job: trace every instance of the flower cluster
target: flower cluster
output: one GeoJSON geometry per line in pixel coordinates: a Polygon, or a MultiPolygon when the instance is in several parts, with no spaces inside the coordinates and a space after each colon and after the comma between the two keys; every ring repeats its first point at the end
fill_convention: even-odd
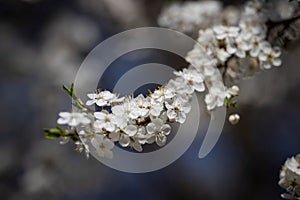
{"type": "Polygon", "coordinates": [[[223,5],[218,1],[202,1],[198,2],[175,3],[165,8],[158,19],[158,23],[160,26],[167,27],[183,32],[191,33],[195,30],[206,28],[211,26],[211,24],[216,24],[220,22],[219,12],[220,14],[223,5]]]}
{"type": "Polygon", "coordinates": [[[293,157],[286,160],[285,164],[284,164],[280,173],[280,178],[279,185],[287,191],[287,193],[281,195],[285,199],[289,199],[293,200],[300,199],[300,154],[299,154],[295,157],[293,157]]]}
{"type": "Polygon", "coordinates": [[[279,57],[281,55],[281,51],[279,47],[273,47],[267,40],[266,36],[267,32],[267,28],[265,24],[266,18],[261,11],[263,9],[262,4],[258,1],[247,3],[242,15],[240,16],[240,20],[237,26],[217,25],[205,30],[200,30],[199,33],[198,42],[210,57],[203,58],[203,54],[199,49],[199,45],[196,45],[194,49],[189,53],[186,59],[189,62],[193,65],[201,67],[206,75],[212,72],[211,65],[207,66],[207,62],[215,62],[219,69],[223,71],[224,79],[230,83],[239,80],[239,79],[250,75],[257,71],[264,69],[269,69],[273,66],[281,66],[281,61],[279,57]]]}
{"type": "Polygon", "coordinates": [[[95,148],[99,156],[104,156],[110,158],[114,157],[111,150],[113,148],[114,142],[118,142],[122,147],[130,147],[139,152],[143,150],[142,145],[155,143],[159,146],[165,145],[167,141],[167,136],[171,131],[171,126],[167,123],[172,122],[184,123],[187,115],[191,109],[190,103],[192,99],[192,95],[195,91],[202,92],[205,90],[203,75],[199,71],[194,68],[188,68],[174,73],[176,78],[170,80],[165,86],[162,86],[155,90],[147,96],[139,95],[135,97],[130,96],[120,97],[118,95],[106,90],[102,91],[98,90],[94,93],[87,94],[89,99],[84,106],[92,106],[97,105],[101,110],[94,112],[75,112],[71,113],[63,112],[59,113],[60,118],[56,121],[60,125],[67,125],[80,131],[78,134],[82,142],[80,149],[84,148],[88,153],[90,144],[95,148]]]}

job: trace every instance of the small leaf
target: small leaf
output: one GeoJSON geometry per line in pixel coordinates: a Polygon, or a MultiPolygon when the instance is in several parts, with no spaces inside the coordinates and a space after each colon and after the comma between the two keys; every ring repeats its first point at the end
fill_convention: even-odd
{"type": "Polygon", "coordinates": [[[231,102],[231,106],[235,108],[237,107],[237,101],[236,100],[231,102]]]}
{"type": "Polygon", "coordinates": [[[55,128],[48,129],[46,127],[44,130],[45,133],[61,134],[61,129],[55,128]]]}
{"type": "Polygon", "coordinates": [[[74,134],[71,136],[70,137],[74,142],[79,141],[79,136],[75,134],[74,134]]]}
{"type": "Polygon", "coordinates": [[[72,83],[70,89],[71,96],[73,96],[74,92],[74,83],[72,83]]]}
{"type": "Polygon", "coordinates": [[[230,100],[227,96],[224,101],[224,105],[227,107],[231,106],[230,105],[230,100]]]}
{"type": "Polygon", "coordinates": [[[45,137],[48,139],[55,139],[59,138],[62,134],[62,130],[58,127],[57,128],[53,128],[49,129],[45,128],[44,130],[45,134],[45,137]]]}
{"type": "Polygon", "coordinates": [[[56,139],[60,137],[61,135],[59,133],[47,132],[46,131],[45,137],[48,139],[56,139]]]}
{"type": "Polygon", "coordinates": [[[74,84],[72,83],[69,89],[66,85],[63,85],[63,88],[66,92],[68,94],[72,97],[74,96],[74,84]]]}

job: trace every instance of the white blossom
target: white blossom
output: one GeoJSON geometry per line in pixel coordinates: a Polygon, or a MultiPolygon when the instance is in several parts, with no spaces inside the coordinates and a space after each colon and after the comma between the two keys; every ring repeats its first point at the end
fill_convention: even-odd
{"type": "Polygon", "coordinates": [[[217,25],[219,26],[215,26],[213,29],[216,35],[216,38],[220,40],[227,38],[233,37],[231,38],[233,38],[238,36],[240,29],[241,28],[233,26],[229,26],[217,25]]]}
{"type": "Polygon", "coordinates": [[[57,121],[57,123],[62,125],[64,124],[68,124],[69,126],[73,126],[73,127],[77,126],[81,124],[85,125],[90,123],[91,122],[89,118],[87,118],[85,113],[81,113],[75,112],[71,113],[67,112],[60,112],[59,115],[60,118],[57,121]]]}
{"type": "Polygon", "coordinates": [[[127,116],[131,119],[137,119],[140,115],[140,111],[135,103],[136,102],[133,102],[131,98],[127,97],[129,98],[125,99],[123,104],[113,106],[111,109],[113,114],[115,114],[117,116],[127,116]]]}
{"type": "Polygon", "coordinates": [[[181,3],[176,3],[172,4],[164,9],[158,20],[158,24],[161,26],[169,27],[169,28],[177,30],[184,32],[191,32],[194,30],[206,28],[219,21],[220,21],[220,16],[219,14],[221,10],[221,3],[218,1],[205,1],[193,2],[189,2],[181,3]]]}
{"type": "Polygon", "coordinates": [[[198,57],[200,52],[200,54],[209,55],[210,55],[214,53],[216,47],[217,47],[218,42],[213,30],[211,29],[208,29],[204,30],[199,30],[199,36],[197,40],[200,45],[196,45],[195,46],[193,50],[188,53],[188,56],[191,52],[196,51],[195,53],[198,54],[197,58],[198,57]],[[199,47],[201,45],[200,49],[199,47]]]}
{"type": "Polygon", "coordinates": [[[165,124],[163,120],[159,118],[155,118],[157,119],[153,119],[151,123],[148,124],[146,128],[148,133],[148,134],[152,135],[147,139],[147,143],[153,143],[154,141],[156,142],[158,146],[162,146],[166,144],[167,138],[167,134],[168,136],[171,130],[171,129],[170,125],[166,124],[165,124]]]}
{"type": "Polygon", "coordinates": [[[261,49],[263,38],[264,37],[258,36],[254,36],[250,39],[251,45],[250,55],[253,57],[258,57],[261,49]]]}
{"type": "Polygon", "coordinates": [[[109,134],[110,139],[115,142],[117,142],[117,140],[122,147],[127,147],[129,145],[130,141],[129,135],[126,134],[123,129],[116,129],[115,131],[109,134]]]}
{"type": "Polygon", "coordinates": [[[272,48],[270,44],[266,42],[262,44],[261,50],[262,50],[259,55],[259,59],[262,67],[265,69],[269,69],[273,66],[280,66],[281,64],[281,59],[279,58],[281,54],[281,52],[280,48],[276,47],[272,48]]]}
{"type": "Polygon", "coordinates": [[[224,48],[218,49],[220,48],[216,49],[216,57],[223,63],[227,61],[227,60],[230,56],[230,55],[224,48]]]}
{"type": "Polygon", "coordinates": [[[91,93],[86,95],[91,99],[87,101],[86,104],[87,105],[89,106],[95,104],[100,107],[109,105],[109,102],[112,100],[116,100],[116,95],[112,93],[109,91],[105,90],[98,93],[91,93]]]}
{"type": "Polygon", "coordinates": [[[112,114],[106,113],[102,111],[103,112],[95,112],[94,115],[96,119],[96,121],[94,123],[94,127],[96,131],[100,132],[104,132],[108,131],[111,132],[115,130],[115,116],[112,114]]]}
{"type": "Polygon", "coordinates": [[[186,119],[186,114],[190,112],[191,108],[191,105],[183,100],[182,97],[178,96],[177,95],[171,103],[167,102],[166,101],[167,115],[170,120],[174,120],[180,123],[184,123],[186,119]]]}
{"type": "Polygon", "coordinates": [[[113,154],[111,150],[114,146],[114,144],[111,140],[107,138],[103,135],[99,135],[97,134],[91,139],[91,143],[96,150],[98,156],[99,155],[101,157],[106,157],[110,159],[114,158],[113,157],[113,154]]]}
{"type": "Polygon", "coordinates": [[[178,72],[174,72],[174,74],[178,76],[183,78],[184,82],[183,83],[185,86],[187,95],[188,94],[192,94],[194,91],[195,90],[199,92],[201,92],[205,90],[205,87],[203,81],[204,81],[203,78],[204,78],[202,74],[195,70],[189,69],[183,69],[183,70],[178,72]]]}
{"type": "Polygon", "coordinates": [[[139,117],[144,117],[149,115],[154,116],[156,117],[160,115],[160,114],[163,109],[163,105],[152,98],[149,97],[149,96],[145,98],[142,94],[140,95],[138,95],[133,101],[135,105],[136,109],[139,113],[139,117]]]}
{"type": "Polygon", "coordinates": [[[159,103],[153,99],[149,97],[146,98],[148,99],[146,99],[148,103],[146,107],[147,111],[148,109],[148,114],[152,115],[150,116],[158,117],[161,113],[163,109],[163,105],[160,103],[159,103]]]}
{"type": "Polygon", "coordinates": [[[224,89],[216,87],[212,87],[209,92],[205,97],[205,101],[207,105],[207,109],[209,110],[213,110],[214,108],[223,106],[224,104],[224,100],[227,95],[228,95],[226,91],[224,89]]]}
{"type": "Polygon", "coordinates": [[[152,94],[151,92],[151,97],[157,101],[158,102],[162,102],[169,99],[173,98],[176,94],[176,92],[173,88],[165,87],[167,86],[163,86],[153,92],[152,94]]]}
{"type": "Polygon", "coordinates": [[[297,199],[296,197],[300,198],[300,154],[299,154],[295,157],[288,158],[284,164],[280,173],[280,178],[279,185],[286,190],[289,194],[284,194],[281,196],[286,197],[290,197],[290,199],[297,199]]]}

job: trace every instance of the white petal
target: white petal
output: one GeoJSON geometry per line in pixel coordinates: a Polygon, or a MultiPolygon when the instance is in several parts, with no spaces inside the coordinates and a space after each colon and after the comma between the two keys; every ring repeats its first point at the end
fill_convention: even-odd
{"type": "Polygon", "coordinates": [[[105,106],[107,105],[107,101],[102,99],[100,99],[96,101],[96,105],[100,107],[105,106]]]}
{"type": "Polygon", "coordinates": [[[69,121],[69,119],[65,118],[60,118],[57,120],[57,124],[62,124],[60,125],[64,124],[67,124],[69,121]]]}
{"type": "Polygon", "coordinates": [[[236,55],[240,58],[245,58],[246,56],[246,54],[244,50],[240,49],[238,49],[236,53],[236,55]]]}
{"type": "Polygon", "coordinates": [[[154,133],[152,136],[151,134],[151,136],[147,138],[146,142],[149,144],[151,144],[155,142],[156,141],[156,137],[154,133]]]}
{"type": "Polygon", "coordinates": [[[186,114],[182,112],[179,112],[176,118],[176,121],[182,124],[183,123],[185,122],[186,118],[186,114]]]}
{"type": "Polygon", "coordinates": [[[102,99],[109,100],[115,98],[115,94],[112,93],[108,91],[103,91],[99,94],[104,98],[102,99]]]}
{"type": "Polygon", "coordinates": [[[272,64],[275,66],[280,66],[282,63],[281,59],[277,58],[273,58],[275,59],[272,59],[272,64]]]}
{"type": "Polygon", "coordinates": [[[141,152],[143,150],[141,144],[138,143],[138,141],[135,141],[132,145],[132,146],[136,151],[141,152]]]}
{"type": "Polygon", "coordinates": [[[130,139],[128,135],[122,134],[120,136],[119,143],[121,146],[126,147],[129,145],[130,141],[130,139]]]}
{"type": "Polygon", "coordinates": [[[114,142],[119,140],[120,136],[121,135],[117,132],[113,132],[109,134],[109,138],[110,137],[113,142],[114,140],[114,142]]]}
{"type": "Polygon", "coordinates": [[[97,120],[96,120],[93,125],[95,129],[100,130],[103,128],[103,123],[101,121],[97,120]]]}
{"type": "Polygon", "coordinates": [[[110,139],[106,138],[103,140],[103,144],[105,148],[110,150],[111,149],[114,147],[114,144],[110,139]]]}
{"type": "Polygon", "coordinates": [[[170,135],[169,134],[171,131],[171,126],[168,124],[164,124],[161,129],[162,130],[162,134],[166,135],[170,135]]]}
{"type": "Polygon", "coordinates": [[[72,114],[68,112],[61,112],[60,111],[59,116],[63,118],[67,118],[71,117],[72,114]]]}
{"type": "Polygon", "coordinates": [[[168,110],[167,113],[168,118],[171,119],[175,119],[177,115],[175,111],[171,110],[168,110]]]}
{"type": "Polygon", "coordinates": [[[97,154],[101,157],[105,157],[105,153],[104,153],[103,149],[102,149],[98,147],[97,149],[96,147],[97,154]]]}
{"type": "Polygon", "coordinates": [[[106,118],[106,114],[102,112],[95,112],[94,114],[95,118],[96,118],[102,121],[103,120],[106,118]]]}
{"type": "Polygon", "coordinates": [[[95,99],[98,98],[99,94],[91,93],[86,95],[91,99],[95,99]]]}
{"type": "Polygon", "coordinates": [[[167,137],[165,135],[161,134],[156,137],[156,141],[157,145],[161,147],[165,145],[167,140],[167,137]]]}
{"type": "Polygon", "coordinates": [[[112,123],[105,123],[104,127],[107,131],[111,132],[115,130],[115,125],[112,123]]]}
{"type": "Polygon", "coordinates": [[[105,149],[103,149],[104,157],[109,158],[107,159],[112,159],[113,158],[113,154],[111,150],[105,149]]]}
{"type": "Polygon", "coordinates": [[[81,120],[81,123],[87,125],[85,124],[89,124],[91,121],[91,120],[85,117],[84,116],[81,120]]]}
{"type": "Polygon", "coordinates": [[[159,116],[162,110],[162,107],[160,106],[152,106],[152,109],[150,109],[150,113],[151,115],[156,117],[159,116]]]}
{"type": "Polygon", "coordinates": [[[124,130],[124,132],[130,136],[134,136],[137,132],[137,127],[133,125],[128,125],[124,130]]]}
{"type": "Polygon", "coordinates": [[[151,134],[155,133],[157,129],[156,128],[155,124],[153,123],[149,123],[146,127],[148,133],[151,134]]]}
{"type": "Polygon", "coordinates": [[[117,106],[113,106],[111,109],[113,114],[120,116],[120,115],[124,115],[124,110],[125,112],[123,105],[115,105],[117,106]]]}
{"type": "Polygon", "coordinates": [[[187,103],[182,107],[182,111],[185,113],[189,113],[191,109],[191,105],[188,103],[187,103]]]}
{"type": "Polygon", "coordinates": [[[273,53],[275,57],[279,57],[281,54],[281,49],[278,47],[274,47],[273,49],[273,53]]]}
{"type": "Polygon", "coordinates": [[[78,126],[79,125],[79,121],[77,119],[73,118],[69,121],[69,126],[78,126]]]}
{"type": "Polygon", "coordinates": [[[259,55],[259,51],[260,51],[259,47],[255,46],[254,45],[250,52],[250,55],[253,57],[257,57],[259,55]]]}
{"type": "Polygon", "coordinates": [[[93,99],[95,100],[88,100],[86,103],[87,106],[90,106],[96,103],[97,100],[93,99]]]}
{"type": "Polygon", "coordinates": [[[205,90],[205,87],[203,83],[197,83],[193,85],[194,89],[199,92],[201,92],[205,90]]]}
{"type": "Polygon", "coordinates": [[[127,124],[127,119],[129,119],[125,116],[127,115],[122,115],[124,116],[115,116],[114,122],[116,125],[117,126],[120,128],[125,128],[127,124]]]}

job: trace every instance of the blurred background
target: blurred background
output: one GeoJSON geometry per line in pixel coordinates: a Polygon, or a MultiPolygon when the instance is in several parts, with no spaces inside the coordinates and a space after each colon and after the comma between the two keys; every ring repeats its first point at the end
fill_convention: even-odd
{"type": "MultiPolygon", "coordinates": [[[[195,142],[183,156],[171,165],[159,171],[143,174],[128,174],[116,171],[105,166],[93,158],[86,160],[85,155],[74,152],[74,144],[63,146],[57,141],[45,140],[42,128],[53,127],[56,122],[58,111],[71,110],[71,101],[61,88],[61,84],[69,84],[73,82],[78,68],[86,55],[100,42],[113,35],[132,28],[148,26],[157,26],[157,18],[162,8],[168,1],[158,0],[17,0],[0,0],[0,63],[1,67],[0,80],[1,109],[0,162],[0,200],[41,200],[73,200],[158,199],[178,199],[231,200],[236,199],[253,200],[280,199],[281,190],[277,184],[280,169],[286,158],[300,152],[300,113],[300,70],[298,63],[300,47],[284,53],[282,67],[258,74],[255,78],[242,81],[238,110],[241,115],[241,122],[233,127],[227,121],[219,142],[206,158],[199,160],[197,155],[203,136],[199,136],[195,142]]],[[[240,4],[244,1],[228,1],[223,3],[240,4]]]]}

